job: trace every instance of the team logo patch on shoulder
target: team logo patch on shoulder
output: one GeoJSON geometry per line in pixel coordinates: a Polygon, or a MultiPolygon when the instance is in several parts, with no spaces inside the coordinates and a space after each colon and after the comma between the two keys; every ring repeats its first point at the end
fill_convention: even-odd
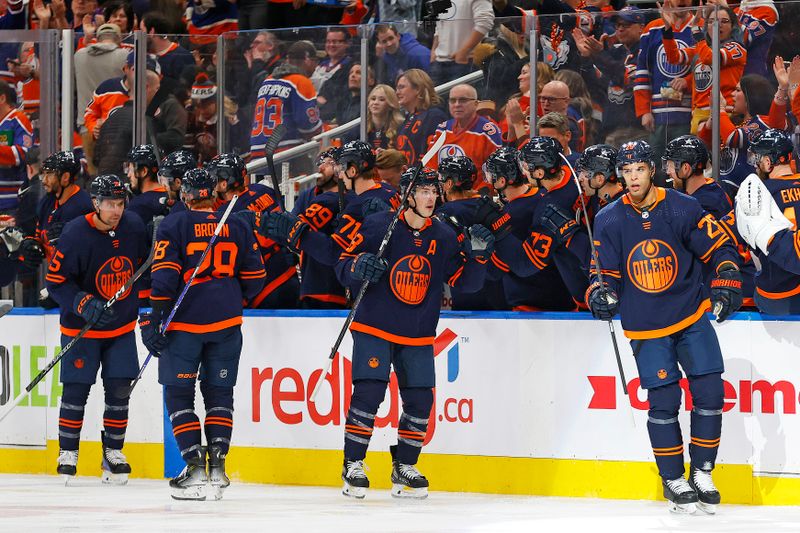
{"type": "MultiPolygon", "coordinates": [[[[134,270],[133,264],[129,258],[124,256],[114,256],[107,260],[97,271],[95,279],[96,288],[100,296],[104,299],[108,300],[133,276],[134,270]]],[[[120,300],[128,296],[131,290],[129,287],[121,296],[120,300]]]]}
{"type": "Polygon", "coordinates": [[[654,239],[642,241],[633,248],[627,259],[627,268],[628,276],[632,282],[639,290],[649,293],[657,293],[665,291],[673,285],[678,273],[678,259],[673,249],[664,241],[654,239]]]}
{"type": "Polygon", "coordinates": [[[401,302],[411,305],[416,305],[423,301],[427,293],[428,288],[430,284],[431,272],[431,265],[428,259],[423,256],[414,254],[405,256],[398,261],[391,270],[390,282],[390,286],[393,293],[401,302]]]}

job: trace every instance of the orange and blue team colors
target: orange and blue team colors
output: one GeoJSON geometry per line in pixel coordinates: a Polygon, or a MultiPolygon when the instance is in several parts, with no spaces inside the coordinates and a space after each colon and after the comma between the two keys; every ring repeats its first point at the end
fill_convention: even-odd
{"type": "MultiPolygon", "coordinates": [[[[384,257],[388,263],[388,269],[382,278],[370,286],[358,307],[350,329],[405,346],[428,346],[433,344],[439,318],[444,283],[459,287],[466,292],[474,292],[481,288],[485,279],[486,264],[465,258],[458,235],[446,224],[434,218],[427,219],[421,230],[410,229],[401,213],[384,257]]],[[[358,255],[363,252],[376,253],[395,213],[388,211],[366,217],[350,247],[342,255],[336,266],[336,273],[342,284],[357,292],[362,283],[352,276],[351,268],[358,255]]]]}
{"type": "Polygon", "coordinates": [[[37,218],[36,239],[40,241],[44,247],[48,261],[53,257],[54,247],[50,239],[50,228],[54,225],[63,225],[76,218],[94,212],[94,207],[88,193],[77,185],[71,184],[66,188],[63,201],[59,202],[54,194],[47,194],[42,197],[37,207],[37,218]]]}
{"type": "Polygon", "coordinates": [[[258,91],[250,139],[250,148],[251,158],[265,157],[265,145],[273,130],[280,124],[284,124],[286,130],[283,139],[278,145],[278,151],[286,149],[294,145],[301,144],[305,138],[320,130],[322,125],[317,104],[317,94],[310,79],[300,74],[290,74],[278,79],[269,77],[264,80],[258,91]]]}
{"type": "MultiPolygon", "coordinates": [[[[739,264],[738,254],[733,242],[712,215],[704,211],[696,199],[671,189],[656,188],[656,202],[646,211],[641,211],[632,205],[627,195],[601,210],[595,218],[594,237],[604,281],[620,297],[620,315],[625,335],[632,339],[653,339],[667,336],[684,329],[697,322],[710,307],[710,301],[703,296],[703,274],[698,262],[710,264],[716,273],[724,263],[739,264]]],[[[591,283],[586,295],[599,283],[593,267],[591,283]]]]}
{"type": "MultiPolygon", "coordinates": [[[[100,231],[93,223],[93,212],[74,219],[65,226],[59,239],[45,279],[49,295],[60,305],[60,325],[63,336],[75,336],[85,325],[85,320],[73,311],[73,302],[78,292],[85,292],[107,302],[130,279],[149,254],[146,230],[138,215],[125,211],[117,227],[111,232],[100,231]]],[[[92,328],[84,336],[89,339],[109,339],[133,331],[137,320],[139,302],[137,296],[141,279],[118,298],[113,308],[115,319],[101,328],[92,328]]]]}
{"type": "MultiPolygon", "coordinates": [[[[672,64],[667,59],[662,40],[665,27],[664,21],[660,18],[648,23],[640,39],[640,49],[634,81],[634,100],[637,118],[647,113],[653,113],[655,125],[689,123],[691,110],[691,96],[685,93],[681,100],[673,100],[662,94],[662,89],[669,90],[671,82],[676,78],[684,77],[690,72],[690,65],[672,64]]],[[[691,26],[691,16],[680,26],[672,28],[675,44],[684,49],[694,42],[691,26]]]]}
{"type": "MultiPolygon", "coordinates": [[[[195,333],[208,333],[222,330],[242,323],[243,302],[254,298],[264,285],[265,273],[261,255],[252,230],[245,222],[234,216],[229,216],[215,242],[213,249],[206,258],[169,327],[169,331],[183,331],[195,333]]],[[[205,211],[187,210],[172,214],[164,219],[157,231],[153,265],[151,269],[151,300],[175,300],[190,277],[218,224],[222,214],[205,211]]]]}
{"type": "Polygon", "coordinates": [[[84,124],[88,132],[92,133],[98,122],[107,120],[112,111],[123,106],[129,99],[129,90],[126,83],[126,79],[124,76],[119,78],[112,78],[104,81],[96,88],[88,105],[84,113],[84,124]]]}
{"type": "Polygon", "coordinates": [[[234,3],[224,0],[214,0],[213,6],[207,7],[207,2],[190,0],[189,5],[191,12],[191,17],[187,25],[188,30],[193,42],[212,42],[207,39],[196,39],[201,36],[215,36],[220,35],[226,32],[238,30],[238,20],[237,9],[234,3]]]}
{"type": "Polygon", "coordinates": [[[30,122],[25,114],[13,108],[7,115],[0,120],[0,211],[9,211],[15,209],[19,202],[17,194],[27,175],[25,164],[27,152],[33,145],[32,128],[30,122]]]}
{"type": "Polygon", "coordinates": [[[405,155],[410,165],[418,162],[427,151],[431,137],[437,129],[438,125],[447,120],[447,114],[439,107],[432,107],[426,110],[421,110],[408,115],[398,131],[396,141],[396,148],[405,155]]]}
{"type": "Polygon", "coordinates": [[[463,128],[457,128],[455,118],[439,124],[434,134],[429,138],[429,146],[439,138],[441,132],[445,132],[445,139],[444,144],[427,165],[431,168],[437,168],[439,160],[447,157],[462,156],[467,156],[473,161],[478,171],[472,189],[489,187],[485,180],[482,167],[487,158],[503,144],[502,134],[498,125],[482,116],[476,115],[469,125],[463,128]]]}
{"type": "Polygon", "coordinates": [[[768,67],[769,63],[769,49],[772,42],[778,21],[778,12],[773,2],[751,2],[746,6],[742,5],[735,7],[734,11],[739,18],[739,23],[743,30],[743,42],[748,52],[749,60],[745,67],[744,74],[758,74],[767,77],[769,73],[768,67]]]}

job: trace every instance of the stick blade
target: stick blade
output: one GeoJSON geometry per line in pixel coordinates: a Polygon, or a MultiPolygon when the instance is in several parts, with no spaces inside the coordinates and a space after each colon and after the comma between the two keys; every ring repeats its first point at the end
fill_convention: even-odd
{"type": "Polygon", "coordinates": [[[446,131],[443,131],[422,158],[422,167],[426,166],[431,159],[437,154],[444,144],[446,135],[446,131]]]}
{"type": "Polygon", "coordinates": [[[280,123],[274,128],[265,145],[265,151],[268,157],[272,157],[278,145],[284,137],[286,132],[286,128],[284,124],[280,123]]]}

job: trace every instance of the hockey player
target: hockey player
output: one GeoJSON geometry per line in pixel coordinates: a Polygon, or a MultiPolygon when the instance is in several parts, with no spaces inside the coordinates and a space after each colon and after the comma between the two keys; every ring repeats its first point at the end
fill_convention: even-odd
{"type": "Polygon", "coordinates": [[[675,191],[654,186],[653,179],[656,170],[652,151],[645,141],[635,141],[622,144],[617,157],[618,170],[627,185],[627,194],[601,211],[595,219],[594,237],[599,258],[592,271],[592,283],[587,291],[587,303],[596,319],[611,320],[619,311],[625,335],[630,339],[642,386],[647,392],[649,404],[648,431],[665,495],[673,512],[694,512],[697,502],[704,511],[712,514],[721,497],[711,477],[720,441],[724,392],[721,376],[724,364],[716,334],[705,314],[711,303],[718,322],[724,321],[740,306],[742,282],[738,267],[738,254],[726,233],[712,216],[704,211],[697,200],[675,191]],[[693,402],[689,450],[691,469],[688,482],[684,476],[683,441],[678,420],[681,398],[679,364],[687,375],[693,402]],[[711,284],[711,302],[703,296],[700,263],[710,263],[716,275],[711,284]],[[602,270],[602,283],[597,272],[602,270]]]}
{"type": "Polygon", "coordinates": [[[160,333],[161,323],[165,320],[208,244],[222,216],[214,212],[214,180],[205,169],[191,169],[182,178],[181,195],[189,210],[171,213],[159,226],[152,273],[151,312],[140,316],[142,339],[146,347],[159,357],[159,382],[164,385],[165,402],[177,443],[187,467],[169,483],[173,499],[205,499],[207,482],[211,486],[213,497],[218,500],[229,483],[223,467],[232,435],[233,389],[236,383],[241,346],[242,302],[253,298],[263,287],[265,273],[253,232],[239,217],[229,217],[169,326],[165,336],[160,333]],[[201,446],[201,424],[194,409],[195,385],[198,376],[206,410],[205,425],[207,449],[201,446]],[[206,471],[206,450],[208,455],[208,475],[206,471]]]}
{"type": "Polygon", "coordinates": [[[167,194],[167,198],[165,206],[165,214],[174,211],[180,211],[185,210],[185,204],[180,200],[181,182],[184,175],[187,171],[198,167],[197,161],[191,152],[184,150],[176,150],[168,155],[160,162],[158,172],[158,181],[166,190],[167,194]]]}
{"type": "Polygon", "coordinates": [[[63,388],[59,418],[59,455],[57,472],[69,478],[76,475],[80,435],[88,396],[100,368],[103,382],[105,408],[103,417],[102,448],[103,483],[125,484],[131,469],[122,451],[128,420],[128,388],[138,372],[138,359],[134,332],[139,300],[133,287],[119,297],[113,307],[105,309],[106,302],[129,280],[148,254],[146,231],[138,216],[126,210],[127,192],[121,179],[114,175],[100,175],[91,184],[91,194],[94,212],[74,219],[65,226],[46,276],[47,287],[51,296],[60,306],[61,343],[65,347],[87,323],[92,326],[61,360],[61,380],[63,388]]]}
{"type": "Polygon", "coordinates": [[[588,147],[576,162],[576,171],[584,196],[588,199],[587,210],[590,225],[593,224],[594,217],[602,208],[623,195],[624,189],[616,173],[616,161],[617,151],[611,145],[599,144],[588,147]]]}
{"type": "Polygon", "coordinates": [[[137,214],[147,226],[156,216],[162,215],[165,208],[167,196],[166,187],[159,183],[158,174],[159,166],[154,145],[147,144],[135,146],[128,152],[126,164],[126,171],[133,196],[127,208],[137,214]]]}
{"type": "MultiPolygon", "coordinates": [[[[777,204],[778,208],[791,223],[796,227],[796,212],[800,207],[800,176],[792,170],[793,156],[793,144],[788,134],[778,129],[769,129],[751,141],[748,152],[748,162],[752,165],[777,204]]],[[[761,259],[762,268],[755,276],[755,292],[753,296],[758,309],[764,313],[776,315],[797,314],[800,310],[800,281],[794,273],[786,271],[777,262],[767,261],[763,251],[755,250],[756,255],[761,259]]]]}
{"type": "MultiPolygon", "coordinates": [[[[276,191],[262,183],[249,184],[245,163],[241,157],[233,153],[224,153],[214,157],[205,168],[216,181],[216,193],[218,200],[218,212],[222,214],[234,195],[238,197],[232,212],[236,213],[246,210],[254,213],[279,212],[280,206],[276,191]]],[[[295,308],[298,297],[299,284],[293,259],[288,251],[278,246],[273,240],[258,235],[258,242],[267,274],[263,290],[249,302],[248,307],[255,308],[295,308]]]]}
{"type": "MultiPolygon", "coordinates": [[[[378,409],[384,397],[392,366],[397,374],[403,408],[398,429],[398,444],[390,448],[392,456],[392,497],[425,498],[429,482],[415,466],[422,447],[433,402],[434,372],[433,342],[439,317],[443,284],[460,285],[467,291],[481,288],[494,239],[489,230],[477,225],[469,228],[462,241],[448,225],[432,217],[440,190],[437,173],[422,173],[410,191],[408,207],[404,208],[390,238],[385,257],[379,258],[375,255],[395,213],[386,210],[365,219],[335,268],[340,281],[356,291],[363,281],[371,283],[360,304],[350,327],[354,342],[352,371],[353,393],[345,427],[343,471],[343,494],[362,499],[370,483],[364,471],[364,460],[378,409]]],[[[412,184],[411,177],[405,173],[401,186],[407,188],[412,184]]]]}
{"type": "Polygon", "coordinates": [[[673,182],[673,188],[696,198],[700,203],[702,208],[711,214],[718,220],[731,211],[732,205],[729,197],[718,183],[713,179],[704,177],[704,172],[708,164],[709,156],[706,146],[699,138],[693,135],[683,135],[668,142],[662,159],[662,169],[673,182]]]}

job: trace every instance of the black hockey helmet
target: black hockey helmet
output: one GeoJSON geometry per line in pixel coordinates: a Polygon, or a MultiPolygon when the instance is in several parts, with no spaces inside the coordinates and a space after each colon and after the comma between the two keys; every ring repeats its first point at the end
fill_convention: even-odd
{"type": "Polygon", "coordinates": [[[320,152],[315,160],[315,164],[317,167],[327,160],[333,160],[333,162],[337,162],[339,154],[341,149],[337,147],[334,147],[327,150],[320,152]]]}
{"type": "Polygon", "coordinates": [[[104,174],[96,177],[92,182],[90,188],[90,194],[92,198],[97,200],[110,199],[114,200],[119,199],[127,199],[128,193],[124,183],[120,177],[114,174],[104,174]]]}
{"type": "Polygon", "coordinates": [[[483,167],[485,180],[492,185],[500,178],[505,178],[508,185],[519,185],[525,182],[526,178],[520,170],[518,157],[519,153],[516,148],[509,146],[503,146],[492,153],[486,160],[483,167]]]}
{"type": "Polygon", "coordinates": [[[197,168],[198,164],[196,159],[192,153],[186,150],[178,150],[170,153],[162,160],[159,166],[159,175],[171,179],[182,179],[187,171],[191,169],[197,168]]]}
{"type": "Polygon", "coordinates": [[[247,174],[245,161],[237,154],[233,153],[224,153],[218,155],[211,159],[205,167],[209,174],[218,182],[223,180],[227,182],[229,188],[236,187],[242,187],[245,185],[247,174]]]}
{"type": "MultiPolygon", "coordinates": [[[[418,177],[414,184],[414,189],[420,186],[434,185],[438,194],[442,195],[440,174],[434,170],[427,168],[422,168],[418,177]]],[[[402,196],[403,194],[404,196],[411,182],[416,171],[416,167],[412,167],[401,174],[399,185],[402,196]]],[[[413,194],[413,191],[409,194],[413,194]]]]}
{"type": "Polygon", "coordinates": [[[639,140],[623,143],[617,154],[617,175],[622,176],[622,166],[633,163],[644,162],[649,164],[651,168],[655,168],[653,148],[645,141],[639,140]]]}
{"type": "Polygon", "coordinates": [[[563,165],[563,161],[559,155],[564,152],[560,143],[555,139],[551,137],[540,137],[532,137],[520,150],[520,160],[522,164],[527,166],[528,171],[531,173],[538,168],[544,169],[544,179],[552,178],[556,177],[563,165]]]}
{"type": "Polygon", "coordinates": [[[696,173],[705,170],[708,163],[709,157],[708,149],[705,144],[697,137],[693,135],[684,135],[671,140],[667,144],[662,159],[662,168],[666,173],[666,166],[668,161],[674,161],[677,168],[684,163],[688,163],[696,173]]]}
{"type": "Polygon", "coordinates": [[[376,157],[370,145],[364,141],[354,140],[344,144],[339,151],[337,162],[344,170],[348,169],[351,164],[356,166],[359,174],[370,170],[374,168],[376,163],[376,157]]]}
{"type": "Polygon", "coordinates": [[[784,164],[788,164],[791,159],[794,148],[791,138],[786,132],[776,129],[767,129],[753,140],[750,143],[748,150],[748,164],[755,167],[763,156],[769,156],[773,165],[784,164]]]}
{"type": "Polygon", "coordinates": [[[439,162],[438,171],[443,182],[452,179],[455,188],[465,190],[471,189],[475,181],[477,174],[477,170],[474,163],[469,157],[460,155],[442,158],[439,162]]]}
{"type": "Polygon", "coordinates": [[[81,164],[79,159],[73,151],[60,151],[50,155],[42,162],[41,169],[42,174],[48,171],[56,172],[59,177],[65,172],[69,174],[70,181],[73,182],[81,170],[81,164]]]}
{"type": "Polygon", "coordinates": [[[155,172],[158,168],[158,160],[154,146],[150,144],[145,144],[141,145],[135,146],[129,150],[126,158],[126,162],[135,165],[136,168],[143,166],[153,170],[155,172]]]}
{"type": "Polygon", "coordinates": [[[200,200],[213,199],[213,193],[216,187],[216,181],[205,168],[191,168],[183,175],[181,183],[181,193],[190,197],[183,200],[200,200]]]}
{"type": "Polygon", "coordinates": [[[599,144],[587,147],[576,162],[576,171],[579,175],[584,172],[588,174],[592,177],[597,174],[601,174],[608,180],[612,181],[616,180],[616,165],[617,151],[611,146],[607,144],[599,144]]]}

